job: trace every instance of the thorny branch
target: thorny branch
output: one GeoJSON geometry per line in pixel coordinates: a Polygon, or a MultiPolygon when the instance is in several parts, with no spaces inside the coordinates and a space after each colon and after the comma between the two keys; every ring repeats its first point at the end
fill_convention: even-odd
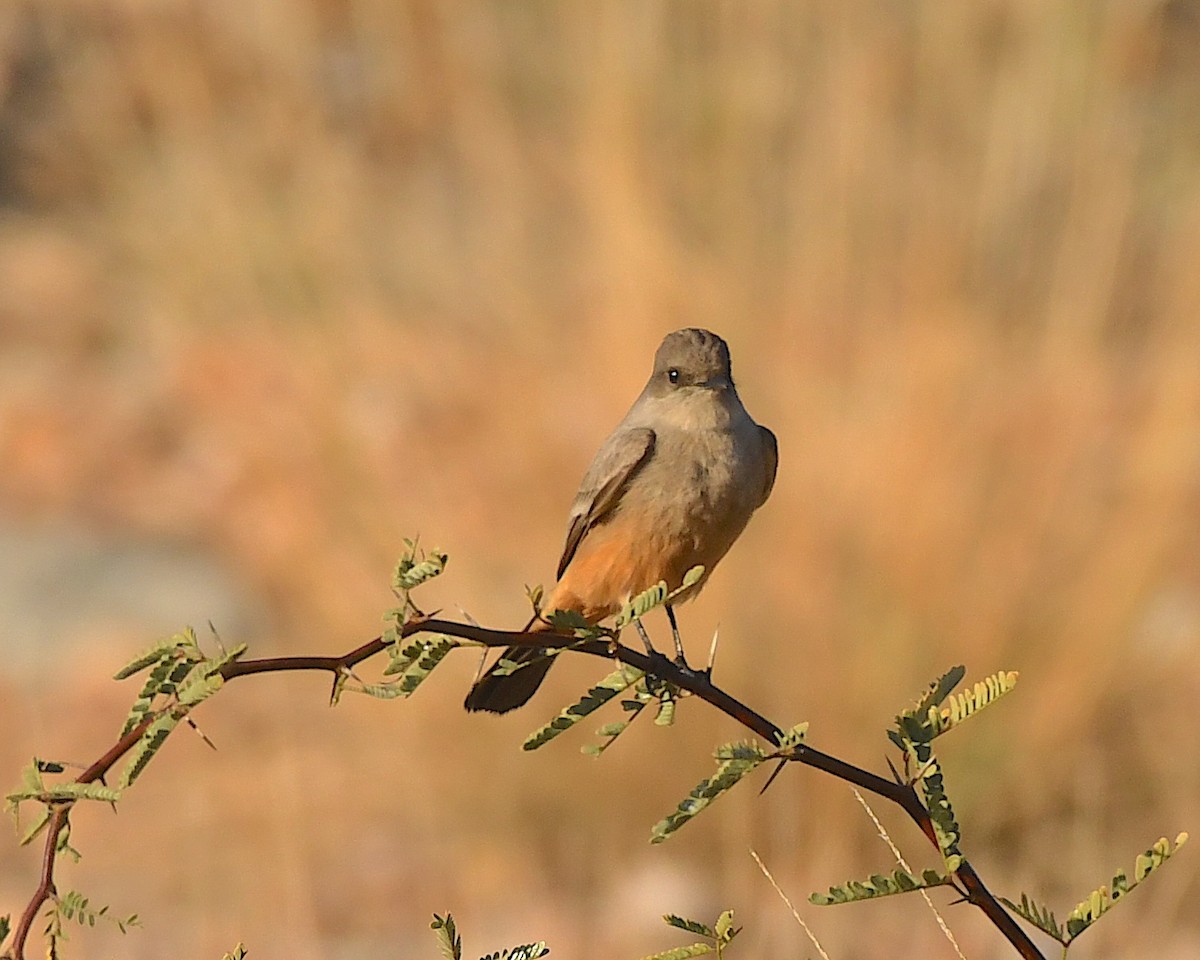
{"type": "MultiPolygon", "coordinates": [[[[608,640],[580,641],[573,636],[488,629],[472,624],[420,617],[407,621],[400,632],[403,639],[424,632],[440,633],[491,647],[523,646],[570,647],[583,653],[619,661],[685,689],[771,743],[776,743],[782,731],[778,726],[712,683],[710,674],[672,661],[660,654],[650,655],[608,640]]],[[[936,848],[937,844],[931,816],[910,784],[884,778],[801,743],[795,747],[789,760],[813,767],[899,805],[936,848]]],[[[340,656],[294,656],[231,661],[220,670],[224,680],[262,673],[311,670],[331,672],[336,680],[346,671],[383,651],[389,645],[381,638],[376,638],[340,656]]],[[[955,873],[967,901],[980,909],[1025,960],[1046,960],[1043,954],[990,892],[965,858],[955,873]]],[[[25,960],[25,947],[31,926],[41,906],[54,895],[53,876],[60,832],[66,825],[72,803],[56,804],[47,829],[39,883],[16,928],[10,954],[13,960],[25,960]]],[[[158,714],[149,715],[77,778],[79,784],[100,780],[125,753],[132,749],[158,714]]]]}

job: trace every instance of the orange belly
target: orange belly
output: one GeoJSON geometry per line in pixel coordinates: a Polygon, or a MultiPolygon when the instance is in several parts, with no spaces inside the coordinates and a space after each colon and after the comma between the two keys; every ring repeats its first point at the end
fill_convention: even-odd
{"type": "Polygon", "coordinates": [[[590,531],[579,547],[559,582],[546,598],[543,606],[547,612],[558,609],[576,611],[593,623],[619,611],[628,598],[665,580],[670,590],[678,586],[687,570],[700,560],[689,557],[695,550],[677,540],[646,529],[645,525],[628,522],[621,518],[590,531]]]}

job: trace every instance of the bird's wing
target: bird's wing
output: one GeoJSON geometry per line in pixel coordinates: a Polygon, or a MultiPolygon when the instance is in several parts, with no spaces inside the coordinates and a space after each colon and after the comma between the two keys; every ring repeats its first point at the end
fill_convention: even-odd
{"type": "Polygon", "coordinates": [[[763,446],[763,457],[764,479],[761,497],[756,506],[761,507],[767,500],[773,488],[776,476],[778,464],[778,446],[776,437],[771,430],[763,426],[758,426],[763,446]]]}
{"type": "Polygon", "coordinates": [[[622,428],[610,436],[598,452],[582,481],[579,490],[571,508],[569,526],[562,556],[558,565],[557,578],[561,578],[586,533],[618,504],[626,489],[630,479],[651,456],[655,445],[655,433],[651,428],[622,428]]]}

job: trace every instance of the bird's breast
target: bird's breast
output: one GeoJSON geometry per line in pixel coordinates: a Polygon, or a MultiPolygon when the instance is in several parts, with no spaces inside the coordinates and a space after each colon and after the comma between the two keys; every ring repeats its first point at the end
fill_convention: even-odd
{"type": "Polygon", "coordinates": [[[614,613],[627,598],[665,580],[670,590],[678,587],[687,571],[698,565],[705,568],[704,578],[679,600],[695,594],[748,523],[761,495],[761,442],[756,424],[743,412],[744,419],[715,428],[658,428],[653,457],[634,474],[616,507],[586,534],[548,602],[551,607],[576,609],[592,620],[614,613]]]}

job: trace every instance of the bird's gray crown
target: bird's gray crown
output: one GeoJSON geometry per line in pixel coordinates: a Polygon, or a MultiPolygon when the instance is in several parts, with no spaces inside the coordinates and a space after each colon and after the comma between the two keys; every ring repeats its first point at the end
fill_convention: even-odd
{"type": "Polygon", "coordinates": [[[696,328],[676,330],[666,336],[656,352],[654,366],[654,375],[664,375],[673,370],[678,372],[678,380],[680,384],[706,385],[731,379],[731,364],[728,346],[721,337],[709,331],[696,328]]]}

